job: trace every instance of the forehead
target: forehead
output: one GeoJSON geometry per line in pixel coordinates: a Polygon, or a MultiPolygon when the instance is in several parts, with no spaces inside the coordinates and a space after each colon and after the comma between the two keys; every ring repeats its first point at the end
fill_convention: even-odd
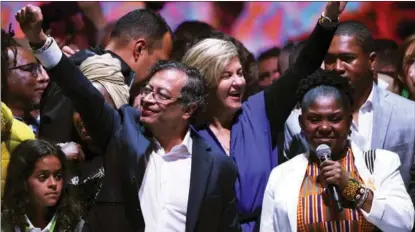
{"type": "Polygon", "coordinates": [[[328,51],[328,53],[332,54],[353,53],[361,53],[363,52],[362,45],[359,44],[355,36],[345,35],[336,35],[335,37],[334,35],[332,42],[328,51]]]}
{"type": "MultiPolygon", "coordinates": [[[[17,66],[26,64],[31,63],[37,63],[37,61],[34,55],[28,49],[21,47],[17,47],[17,66]]],[[[8,55],[11,59],[10,60],[11,63],[15,58],[15,55],[12,49],[8,49],[8,55]]]]}
{"type": "Polygon", "coordinates": [[[332,95],[320,95],[312,101],[308,108],[306,108],[306,113],[307,111],[312,112],[331,112],[344,110],[340,101],[336,100],[336,97],[332,95]]]}
{"type": "Polygon", "coordinates": [[[223,72],[226,71],[230,71],[235,69],[239,69],[242,68],[241,64],[238,57],[236,57],[238,56],[231,58],[224,68],[223,71],[223,72]]]}
{"type": "Polygon", "coordinates": [[[59,160],[56,156],[52,155],[47,155],[49,156],[45,156],[38,160],[35,165],[35,171],[48,170],[52,170],[50,171],[56,170],[60,170],[61,168],[61,164],[59,160]]]}
{"type": "MultiPolygon", "coordinates": [[[[268,58],[267,58],[259,62],[258,65],[260,69],[265,68],[271,68],[269,67],[276,68],[278,67],[278,57],[270,57],[268,58]]],[[[258,70],[260,71],[262,70],[258,70]]]]}
{"type": "Polygon", "coordinates": [[[149,82],[150,85],[155,88],[162,88],[167,90],[171,92],[180,92],[181,89],[184,85],[187,78],[186,74],[181,71],[173,69],[168,69],[166,70],[162,70],[154,74],[151,78],[149,82]]]}

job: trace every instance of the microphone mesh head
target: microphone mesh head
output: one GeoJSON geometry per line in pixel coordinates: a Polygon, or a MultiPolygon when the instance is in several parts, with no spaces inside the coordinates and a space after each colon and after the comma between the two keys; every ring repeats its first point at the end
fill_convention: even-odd
{"type": "Polygon", "coordinates": [[[317,157],[321,160],[321,159],[326,157],[330,157],[331,153],[331,149],[328,145],[324,144],[322,144],[317,147],[316,152],[317,157]]]}

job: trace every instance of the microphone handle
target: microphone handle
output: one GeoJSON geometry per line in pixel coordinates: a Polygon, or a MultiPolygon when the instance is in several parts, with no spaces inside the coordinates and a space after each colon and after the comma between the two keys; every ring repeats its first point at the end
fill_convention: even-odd
{"type": "MultiPolygon", "coordinates": [[[[330,192],[330,194],[334,202],[335,202],[336,208],[338,212],[342,212],[343,210],[343,209],[338,192],[336,186],[332,185],[329,185],[328,188],[330,192]]],[[[327,160],[331,160],[331,157],[326,155],[325,155],[320,158],[321,163],[327,160]]]]}
{"type": "Polygon", "coordinates": [[[329,187],[330,193],[333,200],[336,206],[336,208],[338,212],[342,212],[343,210],[343,209],[338,192],[336,186],[332,185],[327,186],[329,187]]]}

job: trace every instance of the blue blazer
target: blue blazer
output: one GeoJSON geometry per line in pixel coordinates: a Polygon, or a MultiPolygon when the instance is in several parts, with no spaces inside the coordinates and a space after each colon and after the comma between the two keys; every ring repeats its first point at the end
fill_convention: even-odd
{"type": "MultiPolygon", "coordinates": [[[[96,146],[102,149],[104,155],[103,159],[107,179],[117,187],[112,186],[114,198],[122,209],[113,211],[123,215],[115,215],[106,220],[107,225],[118,224],[124,228],[127,221],[130,228],[128,231],[144,231],[145,226],[140,206],[138,194],[146,168],[147,151],[150,146],[151,133],[139,122],[139,113],[136,109],[126,105],[116,110],[106,104],[102,95],[93,86],[75,65],[68,58],[63,55],[59,63],[49,71],[51,79],[57,83],[63,92],[72,102],[76,111],[80,113],[88,132],[96,146]],[[124,222],[115,221],[119,219],[124,222]]],[[[236,180],[237,172],[236,166],[230,158],[222,155],[221,151],[211,147],[196,133],[192,131],[191,136],[193,140],[192,162],[190,186],[189,194],[186,224],[186,232],[201,231],[240,231],[237,215],[235,195],[233,186],[236,180]]],[[[104,231],[111,231],[105,227],[104,231]]]]}

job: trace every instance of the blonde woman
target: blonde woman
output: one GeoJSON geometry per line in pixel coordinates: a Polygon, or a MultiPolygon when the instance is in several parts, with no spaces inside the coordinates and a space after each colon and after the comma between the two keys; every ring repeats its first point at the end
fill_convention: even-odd
{"type": "Polygon", "coordinates": [[[198,131],[212,146],[221,150],[227,155],[233,158],[238,167],[238,179],[235,186],[240,222],[244,231],[254,231],[258,230],[262,201],[267,180],[271,171],[278,163],[276,151],[277,133],[282,130],[285,121],[296,103],[294,93],[300,80],[313,72],[320,67],[331,41],[338,22],[338,17],[345,7],[346,2],[329,2],[318,23],[294,66],[290,69],[275,83],[263,91],[251,96],[246,102],[242,103],[243,95],[246,84],[237,50],[233,43],[217,39],[204,39],[188,50],[183,58],[183,63],[196,68],[200,70],[209,83],[209,103],[206,114],[200,116],[201,122],[195,125],[198,131]]]}

